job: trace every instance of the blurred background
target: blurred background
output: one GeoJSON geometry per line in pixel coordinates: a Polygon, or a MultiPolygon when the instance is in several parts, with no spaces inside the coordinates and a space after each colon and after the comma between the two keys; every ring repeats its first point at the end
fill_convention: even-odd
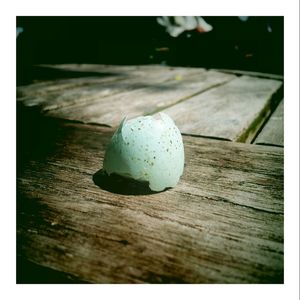
{"type": "Polygon", "coordinates": [[[42,64],[81,63],[133,65],[146,64],[162,64],[172,66],[183,66],[241,70],[279,74],[283,74],[283,17],[204,17],[61,17],[21,17],[17,18],[17,85],[21,85],[31,83],[33,79],[48,79],[57,75],[46,72],[36,65],[42,64]]]}

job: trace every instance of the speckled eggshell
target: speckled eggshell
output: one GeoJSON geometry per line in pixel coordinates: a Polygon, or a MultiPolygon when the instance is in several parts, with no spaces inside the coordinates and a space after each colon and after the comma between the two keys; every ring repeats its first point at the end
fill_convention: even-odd
{"type": "Polygon", "coordinates": [[[114,134],[107,148],[104,159],[103,168],[109,176],[113,173],[140,181],[148,181],[150,189],[154,191],[161,191],[166,188],[176,186],[183,172],[184,164],[184,148],[181,134],[171,118],[166,113],[159,113],[154,116],[139,117],[129,120],[124,119],[117,130],[114,134]]]}

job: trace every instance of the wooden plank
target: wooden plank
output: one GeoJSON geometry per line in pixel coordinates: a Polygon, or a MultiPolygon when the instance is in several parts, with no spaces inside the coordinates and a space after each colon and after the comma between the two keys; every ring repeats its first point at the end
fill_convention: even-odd
{"type": "Polygon", "coordinates": [[[271,97],[282,87],[282,82],[273,80],[243,76],[235,79],[219,87],[217,87],[206,92],[195,96],[183,102],[164,110],[168,114],[174,119],[181,132],[188,134],[221,138],[233,141],[246,141],[249,136],[253,136],[259,128],[258,124],[264,120],[270,112],[272,104],[276,99],[271,97]]]}
{"type": "Polygon", "coordinates": [[[38,67],[48,68],[53,69],[58,69],[66,71],[83,72],[81,73],[92,72],[98,72],[102,73],[104,69],[105,70],[109,70],[109,72],[116,72],[120,73],[127,72],[131,72],[135,70],[137,70],[138,66],[134,65],[114,65],[94,64],[39,64],[38,67]]]}
{"type": "Polygon", "coordinates": [[[284,101],[282,100],[279,104],[275,111],[270,118],[267,123],[257,137],[254,142],[256,144],[266,145],[270,145],[283,146],[284,144],[284,130],[283,126],[284,110],[284,101]]]}
{"type": "Polygon", "coordinates": [[[23,86],[19,86],[17,89],[18,101],[25,101],[25,97],[29,98],[48,94],[56,92],[61,92],[69,89],[81,87],[88,85],[100,84],[125,78],[126,77],[118,75],[113,74],[100,77],[86,77],[63,79],[51,80],[33,83],[33,84],[23,86]]]}
{"type": "MultiPolygon", "coordinates": [[[[146,66],[136,67],[129,71],[127,67],[98,66],[98,72],[102,71],[100,77],[88,77],[41,82],[26,86],[22,86],[18,88],[17,92],[19,96],[18,101],[23,103],[26,106],[38,106],[41,111],[45,111],[73,105],[78,103],[85,105],[91,101],[96,101],[100,98],[136,89],[144,88],[166,82],[176,82],[193,75],[200,74],[206,71],[204,69],[180,68],[175,68],[156,66],[146,66]]],[[[72,65],[69,67],[72,69],[72,65]]]]}
{"type": "MultiPolygon", "coordinates": [[[[60,70],[77,72],[97,72],[101,73],[105,70],[109,70],[111,72],[116,72],[121,73],[128,72],[132,73],[133,72],[139,72],[139,70],[153,69],[162,70],[168,68],[175,68],[173,67],[160,65],[152,65],[154,64],[148,65],[112,65],[90,64],[66,64],[48,65],[44,64],[39,66],[47,68],[60,69],[60,70]]],[[[224,73],[228,73],[238,75],[246,75],[255,77],[279,80],[283,81],[284,78],[283,75],[278,74],[266,73],[250,71],[243,70],[223,69],[211,69],[211,70],[220,72],[224,73]]],[[[177,69],[180,67],[175,67],[177,69]]],[[[188,69],[193,69],[192,67],[188,69]]]]}
{"type": "Polygon", "coordinates": [[[47,116],[79,121],[86,123],[91,123],[104,124],[110,126],[117,126],[122,118],[126,116],[129,118],[141,115],[152,114],[157,111],[181,101],[196,94],[204,92],[206,90],[225,83],[235,78],[235,76],[212,71],[208,71],[188,76],[184,76],[179,80],[150,84],[146,87],[127,91],[103,98],[98,98],[82,103],[53,110],[46,113],[47,116]]]}
{"type": "Polygon", "coordinates": [[[61,79],[39,81],[30,85],[20,86],[17,88],[18,98],[29,96],[44,95],[53,92],[80,86],[99,83],[103,83],[119,79],[148,77],[150,79],[160,76],[165,75],[166,78],[162,77],[161,80],[165,80],[172,79],[172,77],[180,76],[202,72],[206,70],[199,68],[188,68],[176,67],[176,68],[164,66],[156,65],[126,66],[106,65],[66,64],[59,65],[38,65],[43,68],[43,72],[47,72],[47,70],[59,70],[66,71],[69,77],[61,79]],[[72,72],[76,72],[77,77],[78,77],[78,73],[82,75],[78,78],[72,78],[72,72]]]}
{"type": "Polygon", "coordinates": [[[184,175],[176,187],[160,193],[149,193],[116,179],[109,180],[98,172],[102,165],[105,148],[112,134],[111,129],[98,126],[67,123],[47,123],[31,126],[41,134],[35,139],[31,130],[29,136],[34,143],[28,142],[25,134],[20,136],[27,142],[20,147],[18,168],[17,225],[17,252],[20,257],[42,267],[62,272],[83,281],[101,283],[283,283],[283,148],[234,143],[184,136],[186,159],[184,175]]]}
{"type": "MultiPolygon", "coordinates": [[[[64,71],[78,72],[82,72],[82,74],[91,72],[96,73],[102,73],[107,71],[122,74],[128,73],[137,75],[141,72],[148,71],[159,70],[161,71],[175,68],[170,66],[150,64],[152,65],[114,65],[92,64],[55,64],[49,65],[45,64],[41,64],[40,67],[48,68],[52,69],[56,69],[64,71]]],[[[180,69],[182,67],[174,67],[180,69]]],[[[187,69],[193,69],[191,68],[184,68],[187,69]]]]}
{"type": "Polygon", "coordinates": [[[222,69],[211,69],[214,70],[222,72],[238,75],[246,75],[255,77],[262,78],[272,79],[279,80],[283,81],[284,77],[283,75],[278,74],[266,73],[250,71],[240,70],[222,69]]]}

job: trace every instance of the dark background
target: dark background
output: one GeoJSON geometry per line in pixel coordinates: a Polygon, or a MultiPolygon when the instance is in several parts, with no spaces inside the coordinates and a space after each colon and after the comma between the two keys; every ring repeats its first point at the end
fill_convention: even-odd
{"type": "Polygon", "coordinates": [[[182,66],[235,69],[279,74],[283,74],[283,17],[251,17],[246,21],[242,21],[237,17],[204,17],[205,21],[213,26],[213,31],[202,33],[195,30],[183,33],[175,38],[170,36],[161,25],[157,23],[156,17],[17,17],[17,27],[23,27],[23,32],[17,37],[17,85],[29,83],[34,79],[47,79],[47,75],[33,65],[42,64],[80,63],[121,64],[164,64],[174,66],[182,66]]]}

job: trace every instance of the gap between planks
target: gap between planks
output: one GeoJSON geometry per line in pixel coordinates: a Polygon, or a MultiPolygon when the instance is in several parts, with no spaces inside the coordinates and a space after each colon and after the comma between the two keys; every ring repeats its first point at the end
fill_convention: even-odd
{"type": "Polygon", "coordinates": [[[255,134],[259,129],[260,125],[271,112],[281,96],[282,92],[282,82],[274,80],[254,78],[254,77],[243,76],[233,79],[225,84],[201,94],[195,96],[175,106],[163,110],[171,116],[183,134],[206,136],[212,136],[229,140],[241,142],[250,142],[255,134]]]}
{"type": "Polygon", "coordinates": [[[87,103],[69,106],[46,112],[46,116],[58,116],[62,118],[80,120],[86,123],[94,122],[103,123],[113,126],[117,126],[122,118],[126,116],[129,118],[135,117],[139,115],[148,114],[163,106],[167,106],[191,95],[200,92],[208,87],[217,83],[226,82],[232,79],[232,75],[227,75],[215,72],[204,72],[191,76],[186,76],[183,80],[170,82],[133,90],[94,100],[87,103]]]}
{"type": "MultiPolygon", "coordinates": [[[[24,102],[25,105],[42,105],[42,110],[46,110],[56,109],[60,107],[73,105],[82,102],[92,101],[94,99],[124,92],[130,90],[141,88],[151,84],[176,81],[177,76],[186,77],[204,72],[204,69],[179,68],[175,68],[155,66],[130,67],[118,66],[105,66],[99,65],[95,74],[106,74],[106,76],[99,77],[90,77],[63,79],[32,84],[27,86],[22,86],[18,87],[18,100],[24,102]],[[86,86],[94,88],[91,92],[90,99],[86,97],[81,97],[81,89],[86,86]],[[60,96],[63,90],[67,91],[72,88],[73,94],[67,95],[52,103],[54,99],[60,96]],[[75,97],[77,98],[74,104],[71,100],[75,97]],[[95,88],[98,85],[99,93],[95,88]],[[117,81],[119,84],[112,84],[117,81]],[[102,84],[101,88],[98,84],[102,84]]],[[[53,69],[58,68],[58,70],[67,68],[66,66],[58,67],[47,67],[53,69]]],[[[72,65],[68,67],[72,71],[72,65]]],[[[87,68],[81,67],[84,71],[87,68]]],[[[81,71],[83,75],[86,73],[81,71]]],[[[75,65],[75,70],[78,68],[75,65]]]]}
{"type": "Polygon", "coordinates": [[[259,78],[272,79],[279,80],[283,81],[284,77],[283,75],[277,74],[265,73],[249,71],[239,70],[221,69],[211,69],[213,70],[217,70],[221,72],[238,75],[240,76],[245,75],[259,78]]]}
{"type": "Polygon", "coordinates": [[[284,101],[283,98],[273,113],[266,121],[266,122],[262,128],[258,133],[253,142],[253,143],[263,145],[270,146],[270,145],[274,146],[283,147],[284,143],[284,101]]]}
{"type": "MultiPolygon", "coordinates": [[[[91,71],[104,70],[116,71],[134,75],[144,75],[147,79],[152,78],[153,83],[161,81],[160,75],[164,78],[170,88],[174,87],[174,74],[187,74],[184,78],[182,87],[177,91],[164,90],[159,92],[151,91],[151,87],[145,88],[136,86],[137,78],[132,77],[128,82],[128,88],[132,91],[116,91],[113,86],[108,85],[108,92],[103,85],[100,93],[92,90],[85,95],[80,88],[76,89],[68,96],[63,94],[60,98],[47,96],[44,100],[36,99],[37,103],[45,101],[44,112],[49,116],[79,121],[89,124],[101,124],[111,126],[117,126],[124,115],[130,118],[139,115],[147,115],[162,111],[169,112],[183,133],[196,136],[205,136],[241,142],[251,142],[266,120],[271,114],[277,99],[273,94],[276,90],[276,85],[282,85],[277,81],[244,76],[238,78],[230,77],[210,82],[210,86],[205,84],[200,88],[196,88],[189,83],[198,71],[199,80],[203,74],[213,77],[220,73],[195,69],[179,68],[171,68],[158,66],[124,67],[116,66],[78,65],[53,66],[57,68],[91,71]],[[243,91],[247,86],[247,80],[252,87],[252,98],[243,91]],[[227,87],[231,86],[231,82],[240,82],[241,88],[236,84],[234,88],[228,91],[227,87]],[[264,94],[260,98],[256,95],[258,86],[264,94]],[[264,85],[271,87],[269,93],[264,93],[264,85]],[[249,98],[247,104],[243,99],[245,95],[249,98]],[[181,90],[190,87],[188,93],[181,90]],[[256,106],[251,105],[254,100],[256,106]],[[208,112],[206,107],[211,108],[208,112]],[[157,79],[156,74],[160,74],[157,79]],[[222,108],[219,103],[223,103],[222,108]],[[239,103],[244,103],[242,107],[239,103]],[[169,79],[173,78],[173,82],[169,79]]],[[[127,81],[121,80],[120,84],[127,81]]]]}
{"type": "Polygon", "coordinates": [[[217,83],[204,89],[200,91],[183,98],[179,100],[178,101],[165,106],[163,106],[150,112],[146,114],[144,114],[144,116],[149,115],[153,115],[155,114],[163,111],[178,104],[188,100],[194,97],[204,93],[210,90],[221,86],[229,82],[235,78],[232,78],[227,81],[217,83]]]}

